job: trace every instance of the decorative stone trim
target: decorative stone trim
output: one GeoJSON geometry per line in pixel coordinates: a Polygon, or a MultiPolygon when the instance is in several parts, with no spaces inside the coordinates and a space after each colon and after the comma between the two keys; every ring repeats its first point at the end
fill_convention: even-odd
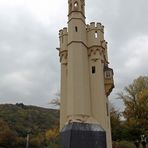
{"type": "Polygon", "coordinates": [[[77,19],[81,20],[85,25],[85,21],[81,18],[71,18],[70,20],[69,18],[68,24],[71,20],[76,19],[79,20],[77,19]]]}
{"type": "Polygon", "coordinates": [[[59,53],[60,58],[60,62],[64,64],[67,64],[68,51],[66,50],[62,51],[59,53]]]}
{"type": "Polygon", "coordinates": [[[73,12],[76,12],[81,13],[84,18],[86,18],[84,14],[83,15],[82,11],[71,11],[68,15],[69,18],[70,16],[73,12]]]}
{"type": "Polygon", "coordinates": [[[101,46],[97,45],[92,45],[94,46],[89,46],[88,49],[95,48],[102,48],[104,50],[106,49],[101,46]]]}
{"type": "Polygon", "coordinates": [[[84,42],[80,41],[70,41],[72,42],[68,43],[68,46],[73,43],[79,43],[83,44],[86,48],[88,48],[86,44],[84,42]]]}
{"type": "Polygon", "coordinates": [[[93,53],[95,56],[98,51],[101,57],[102,56],[104,52],[104,48],[103,50],[102,47],[96,48],[93,47],[93,48],[88,49],[88,56],[91,56],[93,53]]]}

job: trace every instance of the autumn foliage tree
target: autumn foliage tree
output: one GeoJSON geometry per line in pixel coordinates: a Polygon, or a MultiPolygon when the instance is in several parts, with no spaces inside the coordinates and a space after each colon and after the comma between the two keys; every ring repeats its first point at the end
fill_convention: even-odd
{"type": "Polygon", "coordinates": [[[51,146],[53,148],[59,148],[59,128],[57,127],[52,128],[54,129],[50,129],[46,132],[45,137],[46,135],[46,140],[47,144],[51,146]]]}
{"type": "Polygon", "coordinates": [[[3,146],[7,148],[7,147],[11,147],[14,146],[14,145],[16,141],[16,135],[9,127],[7,123],[8,122],[6,122],[1,119],[0,120],[0,146],[3,146]]]}
{"type": "Polygon", "coordinates": [[[135,135],[135,138],[139,136],[141,135],[139,134],[148,134],[148,77],[144,76],[140,76],[140,77],[134,80],[133,83],[126,87],[125,86],[125,91],[119,94],[119,95],[122,99],[124,102],[125,106],[125,110],[123,113],[123,115],[126,120],[127,125],[129,128],[130,133],[133,135],[135,135]]]}

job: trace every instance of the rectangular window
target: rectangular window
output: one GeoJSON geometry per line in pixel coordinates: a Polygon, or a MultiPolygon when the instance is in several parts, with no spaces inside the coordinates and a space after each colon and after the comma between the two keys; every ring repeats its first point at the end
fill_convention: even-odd
{"type": "Polygon", "coordinates": [[[105,78],[111,78],[112,74],[111,75],[111,71],[106,71],[105,74],[105,78]]]}
{"type": "Polygon", "coordinates": [[[93,75],[96,71],[95,66],[92,66],[92,73],[93,75]]]}
{"type": "Polygon", "coordinates": [[[78,32],[78,28],[79,27],[75,26],[75,31],[78,32]]]}

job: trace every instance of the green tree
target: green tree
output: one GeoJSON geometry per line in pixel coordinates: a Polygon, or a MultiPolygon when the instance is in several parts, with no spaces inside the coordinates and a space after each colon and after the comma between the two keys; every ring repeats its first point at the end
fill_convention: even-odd
{"type": "Polygon", "coordinates": [[[146,134],[148,131],[148,77],[144,76],[141,76],[139,77],[133,81],[133,83],[126,87],[125,86],[124,92],[120,93],[119,95],[122,99],[124,102],[125,106],[125,110],[123,113],[124,118],[126,119],[126,123],[129,128],[130,133],[136,137],[132,138],[134,139],[142,134],[146,134]]]}
{"type": "Polygon", "coordinates": [[[119,113],[111,103],[110,107],[111,105],[110,109],[110,113],[111,125],[112,138],[114,142],[115,141],[121,139],[121,134],[118,133],[121,133],[121,123],[120,118],[121,116],[120,111],[119,113]]]}

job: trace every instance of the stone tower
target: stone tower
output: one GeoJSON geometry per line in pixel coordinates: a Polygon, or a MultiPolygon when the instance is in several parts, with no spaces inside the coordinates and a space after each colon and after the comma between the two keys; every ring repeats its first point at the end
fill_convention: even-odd
{"type": "MultiPolygon", "coordinates": [[[[59,35],[60,43],[59,53],[61,65],[61,98],[60,121],[60,129],[62,134],[63,143],[67,142],[64,137],[68,137],[71,135],[71,131],[76,130],[80,135],[79,140],[78,137],[73,136],[74,140],[70,139],[68,143],[61,147],[64,148],[78,148],[80,147],[73,144],[83,140],[80,140],[84,134],[82,129],[86,129],[86,127],[89,127],[89,130],[85,130],[89,133],[99,132],[105,133],[106,137],[107,145],[103,144],[98,141],[98,145],[103,145],[105,146],[100,148],[111,148],[112,143],[111,142],[110,121],[110,117],[108,109],[108,100],[107,98],[114,86],[113,81],[113,70],[108,67],[107,47],[107,43],[104,39],[104,26],[100,25],[102,24],[93,22],[87,25],[86,26],[85,19],[85,0],[69,0],[68,3],[69,7],[68,18],[68,29],[64,28],[59,31],[59,35]],[[93,127],[97,127],[96,128],[95,132],[93,127]]],[[[90,145],[84,146],[83,141],[80,148],[99,148],[97,145],[92,146],[96,138],[102,140],[103,136],[98,137],[95,135],[90,145]]],[[[89,136],[86,133],[86,137],[85,141],[89,140],[89,136]]]]}

